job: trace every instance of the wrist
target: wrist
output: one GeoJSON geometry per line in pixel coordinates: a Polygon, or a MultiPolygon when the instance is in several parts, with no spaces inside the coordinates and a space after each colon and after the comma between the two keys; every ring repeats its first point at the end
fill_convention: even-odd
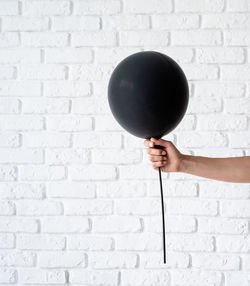
{"type": "Polygon", "coordinates": [[[191,161],[193,156],[191,155],[181,154],[180,164],[179,168],[179,172],[183,172],[184,173],[188,172],[188,171],[190,164],[191,161]]]}

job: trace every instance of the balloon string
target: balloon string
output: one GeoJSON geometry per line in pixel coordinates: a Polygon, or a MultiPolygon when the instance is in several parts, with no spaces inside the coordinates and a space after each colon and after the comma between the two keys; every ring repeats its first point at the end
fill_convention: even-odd
{"type": "Polygon", "coordinates": [[[159,175],[160,187],[161,195],[161,199],[162,215],[162,223],[163,239],[163,259],[165,265],[166,263],[166,253],[165,236],[165,223],[164,212],[164,208],[163,191],[162,182],[161,169],[162,168],[158,167],[159,175]]]}

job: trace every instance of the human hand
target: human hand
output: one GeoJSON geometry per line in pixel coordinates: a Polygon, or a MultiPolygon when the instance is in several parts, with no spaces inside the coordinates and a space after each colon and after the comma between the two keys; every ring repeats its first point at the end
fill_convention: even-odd
{"type": "Polygon", "coordinates": [[[149,155],[149,159],[152,163],[152,165],[154,169],[158,169],[159,166],[163,172],[181,172],[182,166],[182,160],[184,155],[179,152],[179,151],[174,145],[171,141],[167,141],[162,139],[158,139],[152,138],[150,140],[146,140],[144,141],[144,145],[148,148],[147,152],[149,155]],[[163,147],[160,149],[155,148],[155,145],[163,147]]]}

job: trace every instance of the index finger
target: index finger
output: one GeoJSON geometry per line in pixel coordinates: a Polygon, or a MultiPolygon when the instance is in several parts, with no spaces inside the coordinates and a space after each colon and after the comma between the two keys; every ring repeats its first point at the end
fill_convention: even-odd
{"type": "Polygon", "coordinates": [[[147,147],[152,148],[150,147],[154,147],[154,143],[151,141],[147,139],[147,140],[144,141],[144,145],[147,147]]]}

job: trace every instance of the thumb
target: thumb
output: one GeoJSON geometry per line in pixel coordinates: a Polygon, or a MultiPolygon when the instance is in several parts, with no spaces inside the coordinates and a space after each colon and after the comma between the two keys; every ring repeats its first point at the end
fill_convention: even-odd
{"type": "Polygon", "coordinates": [[[164,140],[162,139],[158,139],[152,138],[149,140],[155,144],[153,145],[159,145],[166,148],[170,146],[171,142],[169,141],[164,140]]]}

